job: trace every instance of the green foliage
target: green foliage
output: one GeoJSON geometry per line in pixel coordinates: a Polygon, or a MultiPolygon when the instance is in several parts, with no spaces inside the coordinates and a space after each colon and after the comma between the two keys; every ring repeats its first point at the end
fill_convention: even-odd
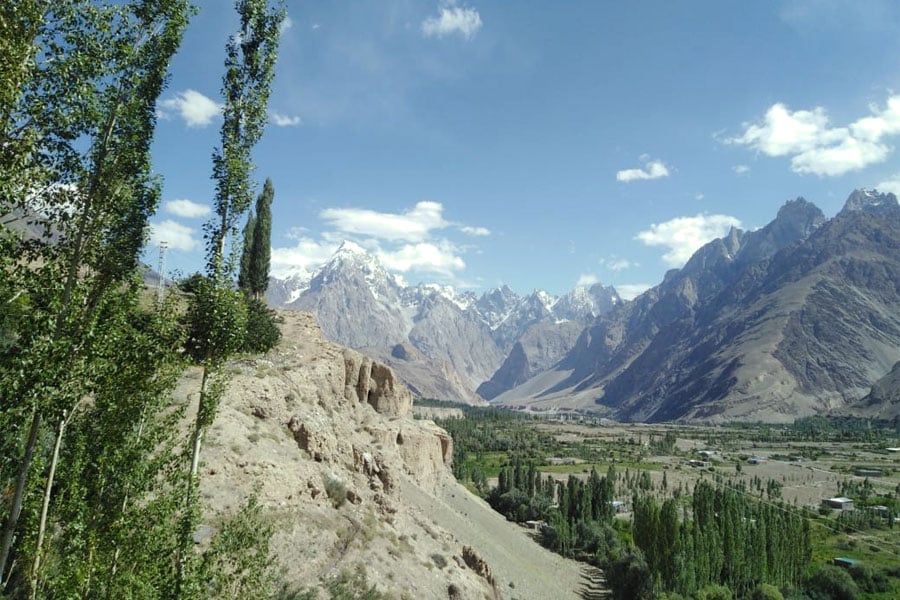
{"type": "Polygon", "coordinates": [[[238,287],[246,292],[249,292],[249,283],[253,249],[254,231],[256,224],[256,219],[253,213],[250,213],[244,226],[243,233],[242,249],[239,266],[238,279],[238,287]]]}
{"type": "Polygon", "coordinates": [[[274,198],[274,189],[271,180],[267,178],[263,190],[257,198],[255,216],[251,214],[244,229],[244,240],[240,265],[239,287],[255,300],[262,300],[268,286],[271,251],[271,205],[274,198]]]}
{"type": "Polygon", "coordinates": [[[863,563],[857,563],[849,567],[848,571],[852,578],[862,591],[870,593],[881,593],[890,591],[890,583],[888,580],[888,575],[882,570],[863,563]]]}
{"type": "Polygon", "coordinates": [[[607,581],[611,588],[613,600],[651,600],[655,597],[652,573],[642,555],[639,551],[629,553],[610,565],[606,573],[607,581]]]}
{"type": "Polygon", "coordinates": [[[267,307],[263,301],[250,298],[246,300],[247,306],[247,318],[243,345],[241,349],[245,352],[264,353],[275,347],[281,338],[281,331],[278,326],[278,321],[275,312],[267,307]]]}
{"type": "Polygon", "coordinates": [[[283,7],[270,11],[266,0],[237,0],[236,5],[240,20],[239,34],[230,38],[226,47],[225,72],[222,89],[225,105],[221,130],[221,145],[213,152],[213,175],[216,185],[213,219],[204,226],[207,239],[207,272],[221,274],[224,268],[226,238],[250,206],[252,192],[251,176],[254,167],[251,155],[252,149],[262,137],[268,119],[267,104],[273,79],[280,33],[280,26],[285,14],[283,7]]]}
{"type": "Polygon", "coordinates": [[[261,138],[268,119],[267,104],[273,78],[284,8],[270,10],[267,0],[237,0],[236,7],[240,21],[240,30],[227,41],[222,93],[225,99],[221,132],[221,145],[213,153],[213,178],[216,183],[213,217],[203,226],[207,243],[207,275],[191,299],[187,316],[190,332],[187,348],[191,357],[203,367],[198,409],[191,440],[191,463],[186,496],[179,554],[176,596],[182,596],[196,589],[189,572],[192,529],[197,525],[197,481],[203,436],[213,421],[226,384],[221,367],[226,358],[241,348],[246,340],[247,307],[241,292],[231,288],[233,262],[226,255],[226,240],[248,208],[252,192],[252,149],[261,138]]]}
{"type": "Polygon", "coordinates": [[[220,530],[213,538],[211,547],[202,555],[199,578],[203,583],[204,597],[241,600],[252,600],[269,597],[273,592],[273,579],[269,554],[269,543],[274,530],[272,524],[262,516],[257,496],[251,496],[246,505],[236,514],[228,518],[222,525],[220,530]]]}
{"type": "Polygon", "coordinates": [[[187,353],[196,363],[213,367],[220,365],[228,356],[240,350],[245,342],[248,306],[239,292],[210,278],[202,278],[196,282],[196,289],[190,299],[185,319],[188,326],[187,353]]]}
{"type": "Polygon", "coordinates": [[[336,508],[341,506],[346,502],[347,494],[346,484],[335,474],[327,474],[324,479],[324,483],[326,495],[331,499],[333,504],[336,508]]]}
{"type": "Polygon", "coordinates": [[[7,591],[16,596],[38,591],[85,596],[120,579],[109,567],[120,563],[109,559],[101,570],[89,557],[122,557],[135,548],[120,536],[121,528],[145,525],[152,505],[146,484],[161,472],[146,441],[161,423],[160,407],[172,380],[167,373],[175,353],[167,326],[144,319],[135,309],[140,287],[136,266],[147,222],[159,200],[159,186],[151,171],[149,150],[156,117],[156,101],[164,85],[169,61],[178,46],[190,12],[184,0],[147,0],[137,3],[66,0],[51,3],[25,0],[0,6],[0,46],[0,268],[5,279],[0,291],[3,357],[0,369],[0,437],[14,453],[0,463],[0,481],[12,490],[8,518],[4,519],[0,557],[0,579],[10,578],[7,591]],[[87,571],[91,584],[69,589],[68,568],[74,578],[87,571]],[[59,470],[49,469],[55,438],[62,447],[59,470]],[[133,464],[121,471],[111,466],[122,456],[133,464]],[[107,493],[123,502],[92,504],[107,493]],[[115,527],[93,526],[113,513],[115,527]],[[61,527],[70,514],[80,518],[72,527],[61,527]],[[66,422],[69,426],[65,436],[53,434],[66,422]],[[149,429],[133,429],[142,416],[149,429]],[[28,319],[9,320],[26,309],[28,319]],[[88,466],[80,457],[91,456],[94,462],[88,466]],[[81,517],[95,511],[93,522],[81,517]]]}
{"type": "Polygon", "coordinates": [[[830,565],[824,565],[813,574],[806,587],[808,593],[813,600],[854,600],[859,597],[859,588],[849,573],[845,569],[830,565]]]}
{"type": "Polygon", "coordinates": [[[724,586],[716,584],[710,584],[697,591],[697,600],[733,600],[733,594],[731,590],[724,586]]]}
{"type": "Polygon", "coordinates": [[[784,600],[784,597],[778,588],[770,584],[763,583],[756,587],[752,595],[752,600],[784,600]]]}

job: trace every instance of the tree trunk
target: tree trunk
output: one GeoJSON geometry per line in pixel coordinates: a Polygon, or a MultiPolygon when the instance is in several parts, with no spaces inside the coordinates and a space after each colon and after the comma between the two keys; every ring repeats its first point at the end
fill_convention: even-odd
{"type": "Polygon", "coordinates": [[[40,560],[43,540],[46,529],[46,523],[54,478],[59,456],[60,448],[67,422],[66,412],[64,410],[59,423],[58,430],[51,461],[49,474],[46,482],[40,518],[38,533],[31,572],[30,580],[31,588],[31,599],[36,600],[38,582],[38,575],[40,567],[40,560]]]}
{"type": "Polygon", "coordinates": [[[25,453],[20,471],[17,478],[11,510],[3,532],[2,547],[0,551],[0,580],[2,580],[12,545],[18,520],[21,513],[25,487],[27,483],[28,475],[32,461],[42,418],[41,413],[35,408],[25,453]]]}

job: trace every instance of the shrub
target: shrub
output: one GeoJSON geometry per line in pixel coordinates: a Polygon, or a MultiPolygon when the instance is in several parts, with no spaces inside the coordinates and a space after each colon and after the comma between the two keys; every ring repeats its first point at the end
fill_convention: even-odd
{"type": "Polygon", "coordinates": [[[325,487],[326,495],[329,497],[336,508],[341,506],[346,502],[347,492],[346,487],[340,477],[333,473],[330,473],[325,476],[325,487]]]}
{"type": "Polygon", "coordinates": [[[859,588],[847,570],[829,565],[820,568],[809,580],[808,589],[811,597],[815,600],[855,600],[859,594],[859,588]]]}
{"type": "Polygon", "coordinates": [[[281,332],[277,324],[277,317],[274,311],[268,308],[264,302],[254,299],[247,299],[247,312],[246,331],[242,347],[242,351],[263,353],[273,348],[281,338],[281,332]]]}
{"type": "Polygon", "coordinates": [[[731,590],[724,586],[716,584],[710,584],[701,589],[697,593],[698,600],[733,600],[733,594],[731,590]]]}
{"type": "Polygon", "coordinates": [[[621,559],[614,562],[607,571],[607,581],[612,590],[614,600],[649,600],[654,598],[653,583],[653,577],[649,567],[640,552],[636,551],[627,555],[621,559]]]}
{"type": "Polygon", "coordinates": [[[784,596],[778,588],[770,584],[761,584],[753,591],[752,600],[784,600],[784,596]]]}
{"type": "Polygon", "coordinates": [[[848,569],[850,575],[857,584],[863,591],[871,593],[878,593],[890,591],[890,584],[884,571],[875,569],[869,565],[856,563],[848,569]]]}

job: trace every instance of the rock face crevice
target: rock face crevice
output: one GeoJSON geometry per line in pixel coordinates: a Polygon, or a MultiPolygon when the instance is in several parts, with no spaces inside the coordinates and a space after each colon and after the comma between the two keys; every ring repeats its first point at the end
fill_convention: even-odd
{"type": "Polygon", "coordinates": [[[357,352],[348,349],[343,352],[345,374],[344,381],[344,398],[358,403],[367,403],[379,413],[390,416],[407,417],[412,413],[413,396],[410,391],[396,379],[393,370],[357,352]]]}

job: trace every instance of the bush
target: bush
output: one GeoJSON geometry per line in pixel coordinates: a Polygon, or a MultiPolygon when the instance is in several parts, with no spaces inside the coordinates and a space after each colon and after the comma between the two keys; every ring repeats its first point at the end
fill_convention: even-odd
{"type": "Polygon", "coordinates": [[[614,562],[607,571],[607,582],[612,590],[614,600],[650,600],[654,598],[653,583],[653,575],[639,550],[627,555],[621,559],[614,562]]]}
{"type": "Polygon", "coordinates": [[[241,350],[245,352],[263,353],[273,348],[281,340],[281,332],[277,324],[278,319],[274,311],[268,308],[264,302],[254,299],[247,299],[247,316],[245,336],[241,350]]]}
{"type": "Polygon", "coordinates": [[[753,591],[752,600],[784,600],[784,597],[779,589],[773,585],[769,584],[761,584],[753,591]]]}
{"type": "Polygon", "coordinates": [[[332,501],[333,504],[336,508],[341,506],[345,503],[347,494],[346,486],[337,474],[330,473],[325,478],[325,482],[324,482],[326,494],[332,501]]]}
{"type": "Polygon", "coordinates": [[[808,591],[813,600],[855,600],[859,594],[859,588],[847,570],[829,565],[820,568],[810,579],[808,585],[808,591]]]}
{"type": "Polygon", "coordinates": [[[697,596],[698,600],[733,600],[733,594],[731,590],[724,586],[716,584],[709,584],[697,592],[697,596]]]}
{"type": "Polygon", "coordinates": [[[863,591],[871,593],[880,593],[890,591],[890,585],[886,573],[882,570],[878,570],[868,565],[858,563],[851,566],[848,570],[850,575],[857,584],[863,591]]]}

